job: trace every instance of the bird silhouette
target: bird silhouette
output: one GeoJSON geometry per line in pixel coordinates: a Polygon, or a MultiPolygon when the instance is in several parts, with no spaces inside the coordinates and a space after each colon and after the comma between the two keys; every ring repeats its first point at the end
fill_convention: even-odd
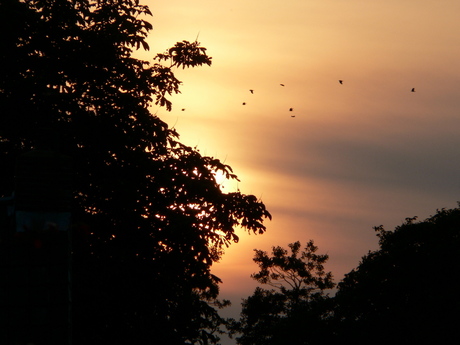
{"type": "Polygon", "coordinates": [[[250,89],[249,91],[250,91],[252,95],[254,92],[254,90],[250,89]]]}
{"type": "Polygon", "coordinates": [[[246,105],[246,102],[243,102],[242,105],[246,105]]]}
{"type": "Polygon", "coordinates": [[[339,80],[339,83],[342,84],[343,84],[343,80],[339,80]]]}
{"type": "Polygon", "coordinates": [[[289,108],[289,111],[293,111],[293,108],[289,108]]]}
{"type": "Polygon", "coordinates": [[[281,84],[279,85],[284,87],[286,85],[283,84],[281,84]]]}
{"type": "Polygon", "coordinates": [[[182,108],[181,111],[185,111],[185,108],[182,108]]]}
{"type": "Polygon", "coordinates": [[[415,92],[415,88],[413,88],[412,87],[411,92],[415,92]]]}
{"type": "Polygon", "coordinates": [[[291,118],[294,118],[295,116],[296,115],[291,115],[291,118]]]}

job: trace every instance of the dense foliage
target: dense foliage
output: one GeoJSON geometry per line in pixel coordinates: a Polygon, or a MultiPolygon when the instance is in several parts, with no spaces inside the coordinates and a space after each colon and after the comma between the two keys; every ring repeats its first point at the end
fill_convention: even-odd
{"type": "Polygon", "coordinates": [[[146,38],[151,26],[144,18],[152,13],[136,0],[1,0],[0,5],[1,41],[0,66],[0,196],[10,196],[14,190],[14,166],[18,156],[35,148],[58,151],[72,158],[75,172],[73,218],[75,224],[73,246],[74,332],[75,344],[178,344],[216,341],[215,332],[221,320],[216,311],[219,278],[210,273],[211,264],[222,255],[222,248],[238,240],[234,228],[241,226],[256,233],[265,232],[264,219],[271,217],[264,205],[253,196],[239,193],[223,193],[216,179],[217,172],[230,179],[237,179],[230,167],[179,142],[177,133],[148,109],[152,102],[171,110],[172,105],[167,96],[179,92],[180,82],[173,73],[173,68],[211,65],[211,59],[199,42],[180,42],[150,62],[132,57],[133,49],[149,49],[146,38]]]}
{"type": "Polygon", "coordinates": [[[348,273],[340,284],[336,299],[335,317],[337,322],[336,332],[338,339],[351,339],[357,344],[373,343],[378,344],[438,344],[449,343],[458,337],[456,328],[460,320],[460,298],[458,293],[460,286],[458,275],[460,268],[460,208],[447,210],[439,210],[434,216],[417,223],[414,218],[407,218],[406,222],[392,231],[387,231],[381,226],[375,228],[379,238],[380,249],[368,253],[362,260],[357,268],[348,273]]]}

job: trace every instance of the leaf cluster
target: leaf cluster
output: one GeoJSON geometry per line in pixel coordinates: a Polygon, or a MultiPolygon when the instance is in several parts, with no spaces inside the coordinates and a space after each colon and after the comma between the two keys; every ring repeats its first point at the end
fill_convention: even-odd
{"type": "Polygon", "coordinates": [[[183,69],[191,67],[200,66],[205,64],[210,66],[212,58],[207,56],[205,47],[200,46],[200,42],[197,41],[191,42],[185,40],[181,42],[178,42],[166,52],[162,54],[157,54],[157,59],[160,61],[170,61],[170,67],[182,67],[183,69]]]}
{"type": "Polygon", "coordinates": [[[250,276],[262,284],[267,284],[280,290],[284,293],[289,290],[297,291],[301,295],[306,297],[310,295],[315,291],[329,289],[333,287],[332,278],[332,274],[324,272],[324,264],[329,258],[327,254],[315,254],[318,248],[311,239],[301,252],[301,244],[299,241],[289,244],[290,253],[284,248],[277,246],[272,248],[272,256],[268,256],[266,252],[259,250],[255,250],[256,254],[253,260],[259,265],[260,271],[250,276]]]}

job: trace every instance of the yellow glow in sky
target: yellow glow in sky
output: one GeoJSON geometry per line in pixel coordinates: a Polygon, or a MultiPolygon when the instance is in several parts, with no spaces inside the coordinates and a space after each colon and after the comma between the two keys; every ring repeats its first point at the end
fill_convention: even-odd
{"type": "Polygon", "coordinates": [[[389,230],[415,214],[423,219],[435,213],[437,208],[454,207],[460,198],[460,113],[460,23],[458,19],[460,4],[457,0],[370,1],[366,0],[255,1],[170,0],[166,1],[146,1],[155,16],[149,20],[155,26],[148,40],[152,50],[140,55],[147,60],[180,40],[199,40],[213,58],[213,66],[189,70],[177,70],[177,77],[184,82],[181,94],[173,97],[173,112],[158,109],[158,116],[177,129],[186,144],[199,147],[201,153],[225,160],[240,178],[242,183],[233,183],[233,187],[262,198],[273,217],[264,236],[241,235],[241,241],[228,249],[221,262],[215,266],[215,274],[223,279],[222,298],[230,298],[239,307],[240,297],[250,296],[255,285],[249,276],[258,269],[252,261],[254,248],[268,250],[274,245],[286,246],[290,242],[314,240],[321,253],[329,253],[330,261],[326,268],[332,271],[337,281],[354,267],[368,250],[377,248],[377,239],[371,227],[382,224],[389,230]]]}

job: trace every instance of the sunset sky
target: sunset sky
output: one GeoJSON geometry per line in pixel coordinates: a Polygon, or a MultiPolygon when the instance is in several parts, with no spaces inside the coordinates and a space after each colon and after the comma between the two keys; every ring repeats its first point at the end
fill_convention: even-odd
{"type": "Polygon", "coordinates": [[[362,256],[379,245],[372,227],[382,224],[389,230],[402,223],[406,217],[418,216],[422,220],[435,213],[436,209],[456,207],[460,197],[460,35],[460,2],[456,0],[393,0],[381,1],[359,0],[273,0],[259,1],[173,0],[163,1],[144,0],[155,16],[148,20],[155,26],[148,39],[151,50],[140,55],[147,60],[181,40],[200,41],[213,59],[213,66],[177,71],[177,77],[183,81],[182,94],[173,97],[173,112],[153,107],[152,111],[180,133],[182,142],[199,149],[201,153],[219,158],[232,167],[242,182],[226,185],[228,192],[238,188],[245,194],[253,194],[262,199],[273,216],[264,235],[246,235],[240,232],[241,241],[228,249],[221,262],[214,266],[214,273],[223,279],[220,297],[231,299],[234,305],[232,311],[237,317],[241,299],[250,295],[256,285],[249,275],[258,270],[252,259],[254,249],[270,250],[271,246],[313,239],[321,252],[331,256],[326,268],[332,271],[337,281],[358,264],[362,256]]]}

